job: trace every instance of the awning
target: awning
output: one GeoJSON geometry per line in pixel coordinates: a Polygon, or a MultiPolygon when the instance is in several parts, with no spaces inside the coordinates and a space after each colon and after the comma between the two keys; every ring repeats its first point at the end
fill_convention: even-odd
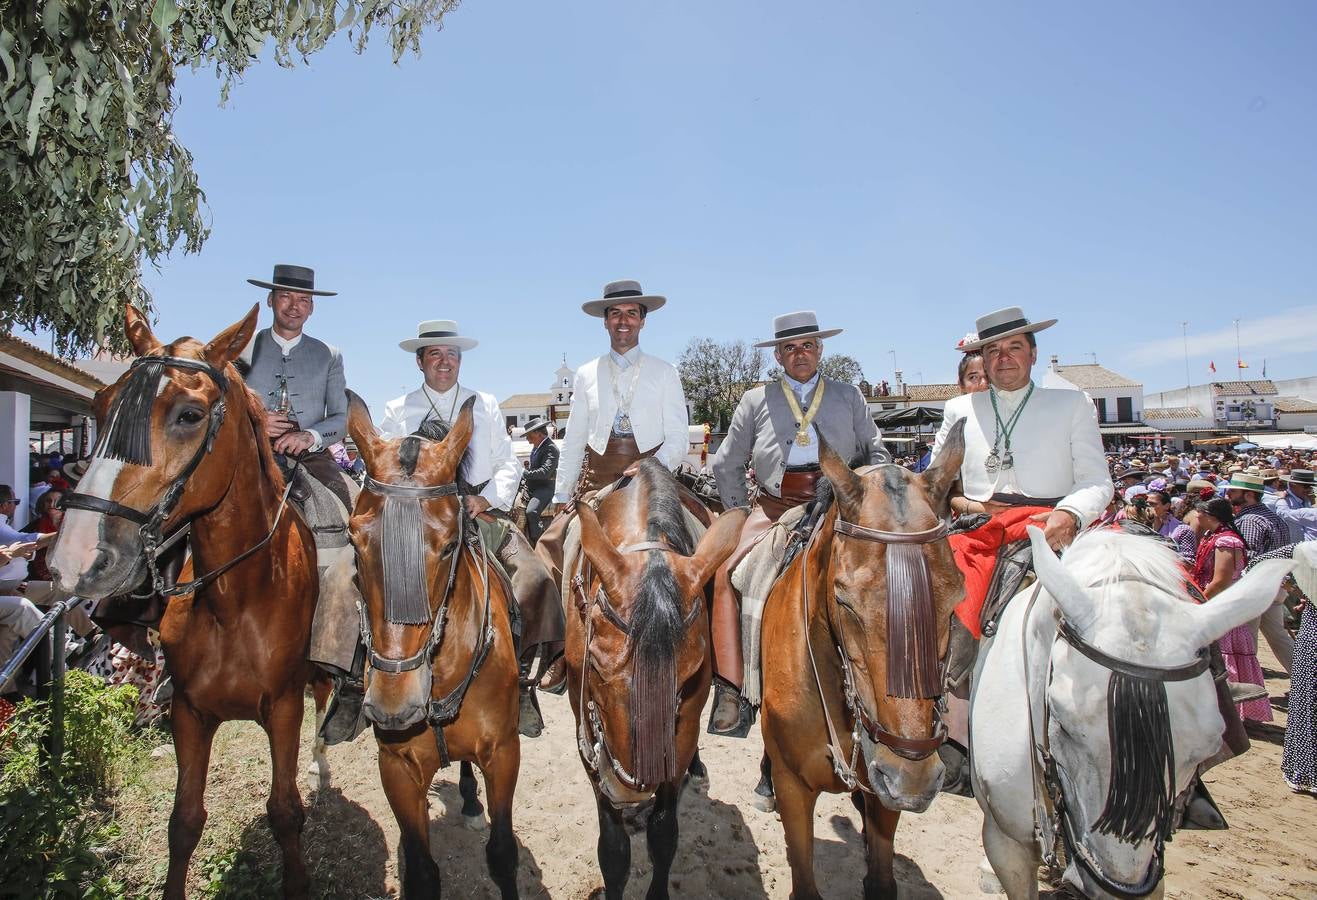
{"type": "MultiPolygon", "coordinates": [[[[883,436],[882,441],[885,443],[894,443],[898,444],[911,443],[915,441],[915,437],[904,437],[900,436],[896,437],[887,436],[883,436]]],[[[927,436],[922,440],[928,440],[927,436]]]]}
{"type": "Polygon", "coordinates": [[[944,417],[940,410],[924,407],[912,407],[906,409],[888,410],[881,411],[873,414],[874,422],[881,427],[899,427],[908,426],[915,427],[925,425],[940,425],[944,417]]]}
{"type": "Polygon", "coordinates": [[[1100,433],[1104,435],[1114,434],[1115,435],[1152,435],[1158,433],[1156,429],[1150,427],[1145,425],[1104,425],[1100,425],[1100,433]]]}

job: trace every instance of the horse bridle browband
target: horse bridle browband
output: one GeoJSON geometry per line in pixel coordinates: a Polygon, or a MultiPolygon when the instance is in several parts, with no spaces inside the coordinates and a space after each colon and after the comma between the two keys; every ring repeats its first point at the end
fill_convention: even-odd
{"type": "MultiPolygon", "coordinates": [[[[929,738],[913,738],[889,732],[865,707],[858,693],[852,667],[845,648],[844,627],[840,625],[843,617],[837,616],[838,626],[844,631],[840,638],[831,627],[833,645],[838,654],[842,671],[844,701],[854,723],[851,736],[852,745],[849,762],[841,748],[841,742],[829,711],[809,635],[809,616],[808,552],[815,542],[812,538],[802,553],[801,570],[802,611],[806,648],[817,687],[829,738],[834,771],[849,791],[862,790],[872,794],[872,788],[857,777],[856,770],[860,760],[861,736],[862,731],[875,743],[880,743],[901,757],[915,761],[928,757],[944,742],[948,731],[939,716],[935,721],[934,733],[929,738]]],[[[944,519],[928,529],[912,532],[894,532],[870,528],[842,520],[839,512],[833,523],[834,532],[845,537],[886,544],[913,545],[925,544],[944,539],[948,531],[948,524],[944,519]]]]}
{"type": "MultiPolygon", "coordinates": [[[[187,464],[164,491],[155,505],[146,511],[138,510],[113,500],[75,491],[64,494],[59,504],[62,509],[77,509],[109,517],[122,518],[137,524],[153,591],[165,597],[192,593],[216,579],[269,544],[278,528],[291,491],[292,477],[288,480],[270,530],[261,541],[212,571],[190,581],[167,587],[156,563],[161,551],[178,534],[177,530],[167,538],[161,534],[163,526],[181,499],[184,487],[201,462],[211,451],[226,414],[225,394],[228,388],[228,379],[222,371],[203,360],[172,356],[140,356],[131,363],[130,371],[146,366],[146,377],[158,377],[166,367],[196,371],[208,376],[218,389],[220,395],[207,412],[207,433],[187,464]]],[[[114,430],[121,427],[117,411],[109,426],[100,438],[94,458],[105,453],[114,430]]]]}
{"type": "MultiPolygon", "coordinates": [[[[578,707],[581,712],[581,719],[578,731],[578,749],[588,769],[597,776],[601,759],[607,759],[614,774],[629,789],[642,792],[656,786],[645,784],[625,768],[610,750],[599,711],[588,690],[588,669],[594,668],[590,650],[593,633],[593,623],[589,614],[591,606],[598,606],[607,620],[630,639],[631,626],[616,610],[608,597],[601,579],[592,601],[586,598],[583,571],[586,566],[582,552],[570,584],[577,594],[577,608],[585,623],[586,629],[578,707]]],[[[676,554],[676,549],[661,541],[645,541],[618,547],[618,552],[640,552],[653,550],[676,554]]],[[[703,609],[703,604],[695,602],[684,620],[683,630],[689,629],[703,609]]]]}
{"type": "MultiPolygon", "coordinates": [[[[1043,725],[1041,733],[1034,728],[1032,701],[1027,704],[1030,739],[1033,744],[1031,786],[1033,790],[1037,836],[1044,861],[1050,866],[1057,867],[1056,842],[1056,820],[1060,822],[1060,833],[1068,853],[1103,890],[1115,897],[1131,900],[1149,895],[1161,880],[1164,870],[1164,845],[1168,822],[1154,831],[1154,851],[1149,870],[1139,884],[1117,882],[1103,873],[1098,863],[1074,833],[1056,759],[1050,750],[1050,705],[1046,697],[1046,685],[1050,685],[1052,662],[1049,658],[1043,705],[1043,725]]],[[[1102,668],[1142,681],[1169,682],[1189,681],[1207,672],[1211,664],[1211,648],[1200,648],[1192,661],[1174,666],[1163,667],[1149,666],[1111,655],[1087,642],[1064,616],[1059,616],[1053,643],[1059,639],[1102,668]]],[[[1022,620],[1021,644],[1026,682],[1029,676],[1027,628],[1032,611],[1043,585],[1037,581],[1022,620]]],[[[1127,575],[1090,588],[1130,581],[1145,584],[1173,596],[1178,596],[1161,584],[1139,575],[1127,575]]]]}
{"type": "MultiPolygon", "coordinates": [[[[450,600],[456,580],[457,569],[470,523],[459,485],[455,482],[432,486],[379,482],[368,474],[363,479],[363,489],[383,497],[417,501],[456,497],[458,509],[457,543],[451,554],[451,562],[443,594],[428,623],[429,635],[421,649],[407,658],[395,658],[380,656],[374,648],[372,631],[364,602],[357,602],[362,637],[368,663],[373,668],[389,674],[401,674],[432,663],[445,635],[450,600]]],[[[457,716],[467,691],[478,674],[492,647],[494,637],[487,547],[477,527],[475,534],[483,565],[481,575],[484,593],[484,606],[480,640],[467,673],[457,687],[443,698],[428,700],[427,722],[436,729],[436,739],[440,742],[441,756],[446,755],[441,728],[457,716]]]]}

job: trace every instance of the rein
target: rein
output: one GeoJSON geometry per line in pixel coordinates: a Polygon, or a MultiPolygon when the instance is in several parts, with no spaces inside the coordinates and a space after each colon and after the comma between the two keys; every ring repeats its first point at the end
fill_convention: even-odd
{"type": "MultiPolygon", "coordinates": [[[[610,749],[599,708],[589,693],[587,669],[595,668],[590,650],[593,634],[593,621],[589,615],[591,607],[598,606],[606,619],[627,637],[629,646],[632,633],[631,624],[621,617],[609,599],[601,581],[592,600],[587,598],[585,591],[584,556],[583,551],[577,560],[577,570],[570,582],[577,595],[577,608],[585,623],[586,631],[578,706],[581,716],[578,732],[578,749],[588,769],[597,777],[602,761],[607,760],[615,776],[631,790],[641,792],[657,786],[648,784],[623,766],[610,749]]],[[[662,541],[646,541],[618,547],[619,552],[642,552],[654,550],[669,553],[677,553],[675,549],[662,541]]],[[[703,609],[703,604],[695,602],[683,622],[683,631],[690,629],[703,609]]],[[[679,702],[674,685],[671,701],[674,711],[679,702]]],[[[633,755],[638,755],[639,749],[633,745],[633,755]]]]}
{"type": "MultiPolygon", "coordinates": [[[[1087,642],[1064,617],[1059,618],[1053,644],[1059,639],[1112,674],[1108,686],[1108,726],[1113,760],[1106,806],[1091,828],[1133,844],[1149,835],[1145,819],[1153,826],[1154,854],[1147,873],[1137,885],[1116,881],[1102,872],[1100,863],[1082,841],[1071,819],[1060,769],[1050,747],[1051,707],[1044,692],[1042,730],[1035,729],[1032,699],[1028,703],[1028,718],[1033,749],[1031,777],[1036,833],[1045,863],[1054,868],[1059,864],[1056,848],[1058,829],[1068,854],[1106,892],[1118,898],[1142,898],[1154,890],[1164,874],[1164,843],[1170,836],[1175,771],[1173,737],[1170,732],[1164,684],[1192,680],[1210,669],[1210,648],[1199,648],[1192,662],[1166,667],[1150,666],[1113,656],[1087,642]],[[1162,756],[1137,757],[1138,749],[1149,743],[1162,756]],[[1157,772],[1143,771],[1155,764],[1157,772]]],[[[1025,675],[1028,679],[1028,623],[1043,584],[1037,581],[1025,611],[1020,635],[1025,675]]],[[[1165,586],[1138,575],[1119,578],[1109,583],[1138,582],[1174,596],[1165,586]]],[[[1051,685],[1053,664],[1049,656],[1046,685],[1051,685]]]]}
{"type": "MultiPolygon", "coordinates": [[[[447,581],[438,607],[430,614],[427,592],[425,596],[426,615],[423,621],[397,622],[396,606],[401,600],[389,594],[390,579],[386,565],[386,620],[399,624],[428,625],[429,634],[425,644],[417,653],[401,658],[381,656],[374,648],[373,635],[364,602],[358,601],[357,607],[368,664],[374,669],[390,674],[401,674],[432,663],[444,637],[457,570],[470,520],[456,483],[431,486],[380,482],[366,474],[362,488],[385,498],[387,504],[400,500],[416,508],[418,529],[420,501],[453,496],[458,498],[458,543],[452,551],[447,581]]],[[[488,551],[481,533],[476,528],[471,544],[479,547],[484,598],[481,636],[466,675],[453,691],[441,698],[428,700],[427,723],[436,728],[437,739],[442,740],[441,727],[456,718],[466,693],[489,654],[494,642],[488,551]]],[[[392,541],[409,537],[388,534],[387,528],[381,539],[387,551],[392,541]]],[[[423,556],[412,561],[423,567],[423,556]]]]}
{"type": "Polygon", "coordinates": [[[109,517],[123,518],[138,524],[145,559],[154,592],[164,597],[193,593],[212,582],[268,545],[277,531],[290,495],[292,479],[288,480],[269,532],[256,544],[217,568],[191,581],[166,588],[157,566],[157,558],[187,526],[179,529],[166,538],[162,534],[162,527],[181,499],[184,487],[201,462],[211,451],[226,414],[227,378],[222,371],[202,360],[171,356],[142,356],[131,362],[129,379],[112,405],[109,426],[99,440],[92,456],[146,466],[151,465],[150,440],[150,408],[158,392],[160,379],[167,367],[200,372],[208,376],[219,390],[220,396],[209,408],[207,433],[188,463],[150,510],[141,511],[112,500],[76,491],[67,493],[60,500],[60,508],[81,510],[109,517]]]}
{"type": "MultiPolygon", "coordinates": [[[[927,738],[913,738],[887,731],[865,708],[856,688],[853,670],[845,648],[845,635],[842,617],[838,616],[836,629],[829,627],[833,648],[837,651],[843,677],[843,699],[853,722],[849,760],[841,749],[841,741],[831,716],[809,633],[810,609],[808,567],[809,555],[819,532],[817,530],[801,552],[802,623],[806,646],[829,737],[829,749],[835,773],[849,791],[861,790],[873,794],[873,789],[855,774],[860,761],[862,731],[874,742],[882,744],[903,758],[915,761],[928,757],[944,742],[947,731],[940,718],[936,721],[933,735],[927,738]]],[[[907,598],[929,608],[925,616],[931,625],[933,620],[931,592],[926,563],[918,546],[946,538],[948,526],[944,520],[931,528],[915,532],[893,532],[869,528],[845,521],[838,515],[833,524],[834,532],[843,536],[890,545],[889,553],[898,548],[912,550],[922,568],[924,590],[920,596],[907,598]]],[[[888,580],[889,637],[892,630],[893,579],[888,580]]],[[[892,668],[892,643],[887,646],[889,672],[892,668]]],[[[919,567],[907,561],[905,567],[908,571],[919,572],[919,567]]],[[[836,602],[848,606],[839,595],[836,602]]],[[[934,640],[932,658],[937,659],[934,640]]]]}

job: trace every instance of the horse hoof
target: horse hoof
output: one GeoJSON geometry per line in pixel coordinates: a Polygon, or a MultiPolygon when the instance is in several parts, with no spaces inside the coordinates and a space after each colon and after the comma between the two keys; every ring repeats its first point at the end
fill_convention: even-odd
{"type": "Polygon", "coordinates": [[[469,830],[476,831],[483,831],[487,829],[488,825],[483,815],[476,815],[474,816],[463,816],[463,823],[469,830]]]}
{"type": "Polygon", "coordinates": [[[773,794],[764,795],[756,793],[753,797],[752,804],[756,809],[766,813],[772,813],[776,811],[776,798],[773,794]]]}
{"type": "Polygon", "coordinates": [[[313,763],[306,768],[306,781],[308,792],[315,793],[326,790],[330,785],[330,774],[327,769],[323,769],[317,764],[313,763]]]}

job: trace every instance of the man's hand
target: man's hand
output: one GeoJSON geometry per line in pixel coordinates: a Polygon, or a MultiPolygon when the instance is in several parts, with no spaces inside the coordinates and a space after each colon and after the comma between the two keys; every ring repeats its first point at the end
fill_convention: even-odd
{"type": "Polygon", "coordinates": [[[295,429],[295,423],[282,414],[271,411],[265,411],[265,425],[267,436],[272,439],[278,438],[295,429]]]}
{"type": "Polygon", "coordinates": [[[1053,550],[1058,552],[1073,542],[1077,533],[1077,521],[1074,515],[1064,509],[1056,509],[1046,513],[1039,513],[1029,517],[1032,522],[1043,523],[1044,536],[1048,544],[1053,550]]]}
{"type": "Polygon", "coordinates": [[[274,441],[274,452],[295,457],[310,449],[316,441],[308,431],[288,431],[274,441]]]}
{"type": "Polygon", "coordinates": [[[10,560],[15,559],[31,559],[38,548],[38,542],[16,542],[4,548],[3,552],[10,560]]]}
{"type": "Polygon", "coordinates": [[[469,495],[465,497],[465,504],[468,515],[474,518],[489,509],[491,505],[489,500],[482,496],[478,495],[469,495]]]}

